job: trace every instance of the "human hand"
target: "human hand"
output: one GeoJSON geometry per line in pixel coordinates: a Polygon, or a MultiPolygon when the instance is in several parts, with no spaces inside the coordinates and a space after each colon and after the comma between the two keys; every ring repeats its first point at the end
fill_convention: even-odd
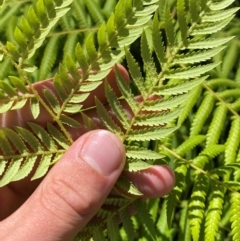
{"type": "MultiPolygon", "coordinates": [[[[86,133],[85,128],[73,129],[69,128],[69,132],[76,141],[52,168],[43,180],[38,180],[30,182],[30,177],[24,179],[18,182],[13,182],[6,186],[0,188],[0,220],[3,220],[0,225],[0,237],[2,241],[6,241],[51,240],[51,241],[60,240],[66,241],[72,239],[87,223],[96,213],[101,206],[113,187],[116,181],[121,173],[124,166],[125,156],[124,146],[116,135],[104,130],[96,130],[86,133]]],[[[170,191],[174,184],[174,176],[171,170],[165,166],[155,166],[138,173],[127,173],[128,177],[145,197],[161,197],[170,191]]],[[[8,112],[2,119],[1,127],[10,127],[17,124],[25,125],[26,121],[32,121],[30,110],[26,108],[23,109],[24,115],[15,111],[8,112]]],[[[51,121],[50,117],[47,113],[41,115],[36,121],[40,124],[51,121]]],[[[36,84],[39,94],[42,87],[47,86],[51,89],[51,81],[47,81],[36,84]]],[[[108,79],[112,86],[116,90],[116,86],[113,70],[109,75],[108,79]]],[[[96,93],[101,100],[104,100],[103,91],[100,86],[96,93]]],[[[122,73],[126,79],[128,78],[125,70],[121,68],[122,73]]],[[[94,111],[89,111],[88,115],[94,117],[94,111]]],[[[86,105],[90,105],[91,99],[86,101],[86,105]]],[[[81,122],[80,115],[75,118],[81,122]]]]}

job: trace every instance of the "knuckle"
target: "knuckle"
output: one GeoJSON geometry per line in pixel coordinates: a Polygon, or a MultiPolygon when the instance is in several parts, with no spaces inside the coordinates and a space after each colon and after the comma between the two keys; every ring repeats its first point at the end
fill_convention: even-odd
{"type": "Polygon", "coordinates": [[[61,215],[68,216],[76,218],[83,218],[89,216],[95,203],[95,200],[92,200],[86,193],[82,191],[81,186],[77,185],[73,185],[73,183],[80,183],[78,182],[74,182],[66,178],[58,177],[53,177],[50,182],[47,183],[43,189],[41,195],[41,201],[45,208],[49,211],[55,215],[61,215]]]}

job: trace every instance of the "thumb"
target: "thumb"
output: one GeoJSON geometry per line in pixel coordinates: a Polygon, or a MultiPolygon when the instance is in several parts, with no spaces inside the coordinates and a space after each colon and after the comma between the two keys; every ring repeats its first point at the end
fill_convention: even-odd
{"type": "Polygon", "coordinates": [[[121,172],[124,165],[125,155],[124,147],[120,140],[113,134],[104,130],[96,130],[87,133],[79,138],[68,150],[51,170],[43,181],[30,198],[14,214],[4,221],[5,231],[7,229],[6,240],[11,240],[18,241],[22,240],[26,241],[39,240],[49,241],[70,240],[78,233],[97,212],[114,185],[121,172]]]}

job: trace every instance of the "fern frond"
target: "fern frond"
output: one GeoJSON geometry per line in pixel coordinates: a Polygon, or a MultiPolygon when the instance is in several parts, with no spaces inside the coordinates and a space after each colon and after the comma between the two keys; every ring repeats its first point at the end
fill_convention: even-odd
{"type": "Polygon", "coordinates": [[[42,80],[48,77],[48,74],[52,68],[57,58],[58,46],[59,41],[59,37],[57,36],[55,36],[51,38],[46,47],[44,53],[39,70],[39,79],[42,80]]]}
{"type": "MultiPolygon", "coordinates": [[[[59,144],[65,140],[59,140],[59,137],[54,136],[54,127],[48,129],[49,133],[53,133],[53,138],[49,135],[47,131],[40,126],[33,123],[29,123],[33,133],[26,129],[20,127],[16,127],[15,131],[7,128],[2,129],[0,133],[1,142],[0,146],[1,150],[4,155],[0,155],[0,160],[1,164],[3,167],[6,160],[10,163],[3,175],[0,181],[0,186],[4,186],[10,182],[20,180],[29,175],[36,163],[39,156],[40,162],[37,167],[31,179],[39,178],[46,174],[51,164],[58,160],[63,153],[64,153],[66,149],[57,148],[54,139],[54,137],[57,138],[59,144]],[[13,144],[14,150],[12,147],[13,144]]],[[[63,143],[62,146],[67,147],[63,143]]]]}
{"type": "Polygon", "coordinates": [[[184,164],[180,165],[178,165],[174,170],[176,181],[176,185],[171,193],[168,195],[167,200],[167,219],[168,227],[171,227],[171,224],[175,207],[176,207],[176,204],[179,200],[182,193],[183,187],[184,187],[185,179],[188,170],[186,165],[184,164]]]}
{"type": "Polygon", "coordinates": [[[218,142],[219,137],[221,133],[220,131],[223,127],[225,119],[227,115],[227,110],[226,106],[222,105],[219,105],[216,109],[214,115],[214,117],[209,127],[209,129],[207,133],[207,137],[206,142],[207,145],[213,144],[217,144],[218,142]]]}
{"type": "Polygon", "coordinates": [[[198,241],[199,240],[200,232],[201,227],[200,227],[204,217],[204,213],[205,207],[206,197],[208,189],[208,184],[209,180],[202,174],[199,174],[196,179],[194,185],[194,187],[192,192],[190,201],[189,206],[189,222],[192,235],[194,241],[198,241]]]}
{"type": "MultiPolygon", "coordinates": [[[[48,1],[38,0],[34,8],[32,7],[29,8],[26,18],[23,17],[19,27],[15,28],[14,36],[17,43],[19,47],[19,54],[21,54],[21,61],[31,58],[34,54],[37,48],[41,46],[46,36],[51,29],[64,14],[69,10],[68,6],[71,4],[72,0],[56,1],[48,1]]],[[[8,48],[8,50],[12,56],[12,58],[18,61],[18,57],[16,53],[12,49],[8,48]]],[[[13,47],[17,48],[15,44],[11,43],[13,47]]]]}
{"type": "Polygon", "coordinates": [[[232,193],[231,196],[230,203],[231,201],[231,217],[230,222],[231,220],[232,233],[233,241],[239,241],[240,239],[240,232],[239,227],[240,223],[240,219],[238,213],[239,215],[240,203],[240,194],[235,192],[236,193],[232,193]]]}
{"type": "Polygon", "coordinates": [[[224,187],[220,185],[213,183],[212,184],[212,197],[209,204],[207,212],[206,220],[205,225],[205,240],[214,240],[214,239],[217,235],[218,230],[221,216],[223,207],[224,197],[224,187]]]}
{"type": "Polygon", "coordinates": [[[240,134],[240,119],[238,118],[233,118],[233,120],[231,124],[231,127],[228,138],[225,144],[226,145],[225,152],[225,162],[226,164],[233,163],[236,159],[236,155],[239,148],[240,138],[239,140],[240,134]]]}

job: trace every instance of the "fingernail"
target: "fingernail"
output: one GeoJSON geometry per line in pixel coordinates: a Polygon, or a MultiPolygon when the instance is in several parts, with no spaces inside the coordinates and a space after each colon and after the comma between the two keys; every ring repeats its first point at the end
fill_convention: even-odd
{"type": "Polygon", "coordinates": [[[81,158],[97,171],[103,175],[107,176],[116,170],[120,166],[123,161],[124,155],[123,149],[120,145],[119,141],[116,136],[109,132],[104,130],[102,130],[94,133],[88,138],[83,146],[81,153],[81,158]]]}

